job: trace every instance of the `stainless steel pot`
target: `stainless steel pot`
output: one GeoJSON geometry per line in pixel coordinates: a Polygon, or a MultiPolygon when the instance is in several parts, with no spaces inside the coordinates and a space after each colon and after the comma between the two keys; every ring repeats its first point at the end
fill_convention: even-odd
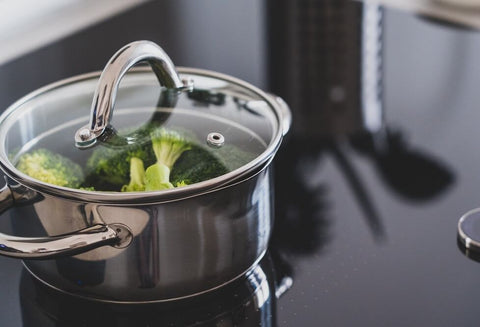
{"type": "Polygon", "coordinates": [[[284,102],[244,82],[225,75],[197,69],[181,68],[178,75],[168,56],[156,45],[147,41],[138,41],[125,46],[114,55],[103,72],[83,75],[55,83],[30,94],[13,104],[0,118],[0,165],[9,178],[7,185],[0,191],[0,210],[11,209],[12,222],[16,236],[0,234],[0,254],[24,259],[25,267],[40,280],[54,288],[80,296],[113,302],[136,302],[165,301],[194,295],[214,289],[237,278],[254,267],[266,251],[273,222],[270,163],[290,125],[290,111],[284,102]],[[184,128],[200,129],[202,135],[216,133],[229,141],[250,144],[259,151],[253,160],[221,176],[184,187],[154,192],[99,192],[60,187],[36,180],[18,171],[14,166],[19,154],[40,144],[48,146],[60,152],[71,152],[80,160],[90,151],[74,149],[73,133],[77,147],[87,148],[108,138],[116,132],[112,126],[128,125],[151,114],[153,106],[155,112],[167,113],[165,125],[181,120],[184,128]],[[205,97],[197,99],[195,91],[216,99],[221,95],[222,103],[205,104],[205,97]],[[150,95],[161,92],[162,105],[150,104],[150,95]],[[93,99],[89,123],[85,110],[85,101],[93,99]],[[145,68],[129,68],[142,61],[148,62],[154,72],[145,68]],[[112,115],[115,99],[120,100],[116,107],[114,120],[112,115]],[[155,75],[163,86],[160,92],[155,75]],[[123,87],[116,96],[121,79],[123,87]]]}

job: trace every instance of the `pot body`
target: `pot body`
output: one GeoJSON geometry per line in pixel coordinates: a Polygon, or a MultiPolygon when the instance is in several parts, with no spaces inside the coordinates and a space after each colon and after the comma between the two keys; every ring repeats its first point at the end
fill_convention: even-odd
{"type": "Polygon", "coordinates": [[[128,227],[133,236],[132,242],[122,249],[106,245],[75,256],[43,260],[24,260],[25,267],[41,281],[60,290],[83,297],[112,302],[143,302],[171,300],[194,295],[214,289],[242,275],[254,266],[266,251],[273,222],[270,168],[268,164],[257,172],[237,183],[186,198],[155,204],[132,206],[98,203],[84,203],[42,193],[36,202],[13,209],[12,216],[15,236],[51,236],[67,233],[97,224],[122,224],[128,227]]]}
{"type": "Polygon", "coordinates": [[[0,167],[13,182],[0,190],[0,212],[11,208],[15,236],[0,234],[0,255],[25,259],[25,267],[41,281],[62,291],[83,297],[112,302],[135,302],[164,301],[191,296],[214,289],[244,274],[255,265],[266,251],[272,226],[272,201],[269,165],[290,126],[291,114],[283,100],[268,94],[243,81],[218,73],[188,68],[180,69],[181,77],[164,51],[150,41],[137,41],[123,47],[108,62],[103,72],[81,75],[49,85],[22,98],[8,108],[0,117],[0,167]],[[131,192],[110,192],[93,184],[94,190],[50,184],[50,180],[36,179],[18,169],[17,164],[23,154],[43,148],[65,156],[85,169],[95,144],[105,147],[95,149],[101,153],[112,148],[120,149],[145,137],[144,133],[115,132],[122,129],[140,131],[149,124],[185,131],[200,145],[211,147],[219,158],[225,159],[225,174],[183,187],[176,187],[161,191],[131,192]],[[146,62],[151,66],[129,70],[139,62],[146,62]],[[91,102],[90,117],[85,117],[85,110],[91,102]],[[236,148],[243,153],[237,159],[236,148]],[[111,117],[115,106],[117,115],[111,117]]]}

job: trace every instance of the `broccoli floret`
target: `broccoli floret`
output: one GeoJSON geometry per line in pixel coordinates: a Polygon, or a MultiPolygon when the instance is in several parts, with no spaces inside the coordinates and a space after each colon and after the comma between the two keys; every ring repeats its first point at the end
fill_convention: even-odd
{"type": "Polygon", "coordinates": [[[179,132],[151,125],[149,127],[150,140],[145,142],[132,144],[119,149],[104,147],[97,147],[87,161],[86,170],[87,174],[86,181],[82,186],[87,187],[92,187],[96,190],[107,191],[152,191],[184,186],[214,178],[236,169],[254,159],[256,155],[242,150],[232,145],[225,145],[219,148],[213,148],[196,144],[194,134],[190,134],[186,131],[179,132]],[[142,178],[143,167],[147,168],[142,178]],[[139,166],[138,160],[143,162],[143,166],[139,166]]]}
{"type": "Polygon", "coordinates": [[[132,157],[130,161],[130,181],[128,185],[124,185],[121,190],[122,192],[126,192],[145,191],[145,171],[143,162],[140,158],[132,157]]]}
{"type": "Polygon", "coordinates": [[[128,145],[119,149],[100,146],[94,149],[87,161],[85,170],[86,174],[85,187],[94,186],[96,190],[108,191],[120,191],[123,186],[129,184],[131,159],[136,158],[142,160],[144,165],[148,166],[155,163],[156,159],[150,142],[128,145]]]}
{"type": "Polygon", "coordinates": [[[145,172],[145,190],[149,191],[166,189],[174,187],[170,180],[170,174],[173,167],[178,158],[186,151],[191,149],[191,144],[181,135],[177,132],[171,130],[167,130],[163,128],[156,128],[151,134],[152,147],[158,162],[148,167],[145,172]]]}
{"type": "Polygon", "coordinates": [[[158,128],[153,130],[151,134],[152,147],[154,152],[157,159],[157,163],[160,163],[165,165],[171,170],[173,166],[179,157],[186,151],[191,149],[191,143],[179,133],[175,131],[162,128],[158,128]]]}
{"type": "Polygon", "coordinates": [[[148,191],[160,190],[172,188],[174,187],[172,183],[171,184],[169,180],[170,172],[169,168],[165,165],[160,163],[157,163],[149,167],[148,167],[145,173],[145,190],[148,191]]]}
{"type": "Polygon", "coordinates": [[[171,181],[176,187],[188,185],[200,182],[220,176],[236,169],[244,165],[254,159],[256,155],[252,153],[244,151],[233,145],[224,145],[218,148],[205,147],[198,145],[192,145],[192,149],[184,153],[176,162],[171,172],[171,181]]]}
{"type": "Polygon", "coordinates": [[[78,188],[84,180],[84,175],[81,166],[75,163],[71,160],[59,154],[55,153],[43,148],[41,148],[22,155],[21,156],[16,166],[18,170],[26,174],[31,177],[46,183],[52,184],[65,187],[78,188]]]}
{"type": "Polygon", "coordinates": [[[80,190],[91,191],[95,191],[95,188],[92,186],[88,187],[79,187],[80,190]]]}
{"type": "Polygon", "coordinates": [[[177,185],[188,185],[196,183],[217,177],[228,172],[227,168],[222,163],[217,157],[210,153],[209,149],[206,148],[199,145],[192,145],[192,149],[183,153],[173,167],[170,177],[172,184],[177,185]]]}
{"type": "Polygon", "coordinates": [[[186,181],[179,181],[181,182],[177,182],[175,185],[175,187],[181,187],[188,186],[189,184],[188,185],[186,181]]]}

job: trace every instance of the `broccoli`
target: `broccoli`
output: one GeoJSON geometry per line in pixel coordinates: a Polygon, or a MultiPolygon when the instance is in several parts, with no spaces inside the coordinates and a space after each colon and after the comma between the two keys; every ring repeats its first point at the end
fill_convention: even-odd
{"type": "Polygon", "coordinates": [[[90,191],[115,191],[130,192],[159,190],[185,186],[217,177],[235,169],[252,160],[255,156],[232,145],[225,145],[219,148],[212,148],[193,143],[191,135],[180,133],[160,127],[150,128],[150,140],[135,144],[127,145],[123,148],[97,147],[86,161],[86,179],[81,167],[66,157],[43,148],[21,155],[17,164],[17,169],[31,177],[50,184],[90,191]]]}
{"type": "Polygon", "coordinates": [[[145,171],[143,162],[140,158],[132,157],[130,163],[130,182],[128,185],[124,185],[121,190],[122,192],[126,192],[145,191],[145,171]]]}
{"type": "Polygon", "coordinates": [[[130,166],[132,158],[137,158],[143,161],[144,165],[148,166],[155,163],[156,159],[150,141],[145,143],[131,144],[119,149],[100,146],[96,147],[87,161],[85,170],[86,174],[85,183],[81,186],[89,187],[93,186],[95,189],[105,191],[120,191],[123,186],[129,184],[129,179],[131,167],[130,166]]]}
{"type": "Polygon", "coordinates": [[[233,145],[224,145],[218,148],[205,147],[198,145],[192,145],[192,149],[184,153],[176,162],[171,172],[171,181],[176,187],[188,185],[200,182],[220,176],[236,169],[244,165],[254,159],[256,155],[252,153],[244,151],[233,145]]]}
{"type": "Polygon", "coordinates": [[[241,150],[241,149],[234,145],[225,144],[221,147],[217,148],[210,148],[211,153],[225,166],[228,171],[232,171],[246,164],[258,156],[253,153],[241,150]]]}
{"type": "Polygon", "coordinates": [[[81,187],[77,188],[80,190],[91,191],[96,191],[94,187],[92,186],[88,187],[81,187]]]}
{"type": "Polygon", "coordinates": [[[59,154],[55,153],[43,148],[39,148],[31,152],[21,155],[16,166],[17,169],[31,177],[46,183],[52,184],[65,187],[79,188],[84,179],[84,175],[81,166],[75,163],[69,159],[59,154]]]}
{"type": "Polygon", "coordinates": [[[172,184],[179,186],[183,186],[192,184],[214,178],[224,174],[228,172],[227,168],[222,163],[218,158],[210,153],[210,150],[199,145],[192,145],[192,149],[182,154],[173,167],[170,177],[172,184]]]}
{"type": "Polygon", "coordinates": [[[152,147],[156,157],[157,162],[147,168],[145,172],[145,190],[147,191],[167,189],[174,187],[170,180],[170,174],[173,167],[178,158],[186,151],[191,149],[191,144],[177,132],[171,130],[167,130],[163,128],[156,128],[151,134],[152,147]]]}
{"type": "Polygon", "coordinates": [[[182,181],[177,182],[175,185],[175,187],[182,187],[190,185],[186,183],[188,182],[182,180],[182,181]]]}
{"type": "Polygon", "coordinates": [[[200,145],[195,140],[195,134],[184,131],[179,131],[151,125],[148,128],[149,140],[128,145],[122,148],[97,147],[87,161],[86,168],[87,175],[85,184],[80,185],[88,189],[92,187],[96,190],[107,191],[119,191],[126,192],[159,190],[185,186],[217,177],[244,165],[255,158],[254,154],[244,151],[233,145],[225,145],[219,148],[213,148],[200,145]]]}

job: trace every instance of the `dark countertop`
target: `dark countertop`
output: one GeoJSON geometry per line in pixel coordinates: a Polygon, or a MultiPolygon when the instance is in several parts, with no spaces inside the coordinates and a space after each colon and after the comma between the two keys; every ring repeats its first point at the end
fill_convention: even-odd
{"type": "MultiPolygon", "coordinates": [[[[457,221],[464,213],[480,205],[480,152],[476,141],[479,136],[480,71],[474,55],[480,46],[480,36],[475,32],[432,24],[421,19],[394,12],[386,15],[384,80],[386,123],[381,133],[357,136],[323,137],[306,137],[293,129],[275,160],[276,225],[269,254],[262,263],[269,290],[263,308],[252,308],[247,294],[236,304],[219,308],[218,303],[244,289],[240,282],[221,294],[207,299],[205,305],[212,301],[212,316],[196,320],[214,322],[216,326],[230,326],[226,321],[239,326],[258,325],[259,320],[266,326],[459,326],[477,325],[480,318],[476,304],[476,287],[480,287],[480,263],[466,257],[457,244],[457,221]],[[294,284],[277,299],[273,295],[283,277],[290,277],[294,284]],[[371,139],[388,143],[389,153],[378,153],[372,150],[371,139]],[[223,314],[235,306],[234,314],[223,314]]],[[[59,315],[58,308],[68,308],[68,299],[43,294],[22,271],[21,263],[15,259],[0,258],[0,325],[6,327],[27,326],[37,316],[37,326],[73,326],[53,322],[59,315]],[[53,307],[53,316],[47,312],[53,307]]],[[[83,322],[79,317],[78,326],[95,326],[86,317],[94,306],[73,301],[70,309],[85,313],[83,322]]],[[[258,300],[259,288],[254,288],[252,298],[258,300]]],[[[173,318],[162,322],[169,326],[175,326],[173,318]]],[[[103,326],[111,326],[99,318],[103,326]]],[[[120,316],[117,325],[123,326],[120,316]]]]}

